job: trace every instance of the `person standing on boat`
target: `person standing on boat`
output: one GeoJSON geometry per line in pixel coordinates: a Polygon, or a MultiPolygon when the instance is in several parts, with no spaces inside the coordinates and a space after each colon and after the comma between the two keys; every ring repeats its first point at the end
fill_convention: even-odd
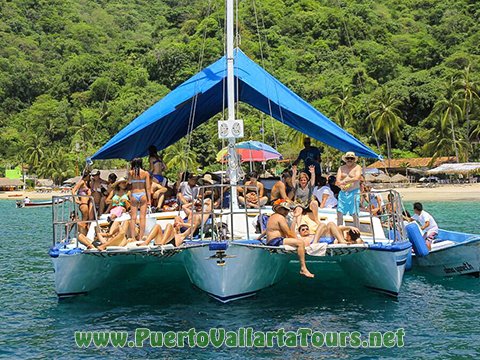
{"type": "Polygon", "coordinates": [[[413,203],[413,209],[415,214],[408,220],[412,221],[416,221],[420,224],[420,228],[423,232],[423,236],[426,242],[426,244],[429,250],[431,249],[431,244],[434,239],[438,234],[439,229],[437,224],[434,218],[427,211],[423,210],[423,205],[419,202],[413,203]]]}
{"type": "Polygon", "coordinates": [[[151,191],[150,176],[148,172],[142,169],[142,158],[136,158],[131,161],[131,169],[128,174],[128,181],[131,185],[130,201],[131,205],[130,216],[131,216],[130,229],[131,234],[135,234],[135,226],[137,215],[137,210],[140,209],[140,216],[139,225],[140,223],[139,239],[142,239],[145,233],[146,219],[147,208],[151,203],[151,191]]]}
{"type": "Polygon", "coordinates": [[[292,231],[287,222],[286,217],[290,211],[290,203],[283,199],[279,199],[274,203],[273,208],[274,214],[270,216],[266,228],[267,246],[276,246],[287,245],[296,247],[300,264],[300,274],[312,279],[315,276],[306,268],[305,255],[305,244],[303,240],[298,239],[294,231],[292,231]]]}
{"type": "Polygon", "coordinates": [[[81,178],[77,183],[72,189],[72,195],[82,215],[82,222],[79,222],[79,232],[86,235],[89,226],[88,221],[94,219],[94,213],[93,204],[90,198],[91,194],[90,181],[90,172],[85,170],[81,178]]]}
{"type": "Polygon", "coordinates": [[[301,150],[297,158],[293,163],[294,166],[298,165],[300,161],[304,161],[304,169],[305,173],[309,173],[309,169],[312,164],[315,168],[315,173],[317,177],[321,176],[322,172],[321,171],[321,153],[320,149],[314,146],[311,146],[311,140],[309,137],[305,137],[303,143],[305,148],[301,150]]]}
{"type": "Polygon", "coordinates": [[[341,190],[338,196],[337,215],[337,226],[343,225],[343,215],[350,215],[353,217],[354,225],[359,228],[359,221],[358,217],[360,197],[360,181],[362,177],[362,169],[357,163],[357,157],[354,152],[348,152],[341,157],[345,164],[338,169],[336,180],[336,185],[340,187],[341,190]]]}
{"type": "Polygon", "coordinates": [[[91,175],[90,186],[92,190],[92,195],[94,200],[95,206],[98,212],[98,213],[102,214],[104,209],[103,209],[105,201],[105,197],[103,193],[103,189],[108,185],[108,182],[101,178],[101,172],[97,169],[93,169],[91,175]]]}
{"type": "Polygon", "coordinates": [[[157,148],[153,145],[149,147],[149,154],[150,174],[152,177],[152,181],[157,183],[165,187],[167,184],[167,179],[163,176],[163,172],[166,170],[166,166],[162,158],[158,155],[157,148]]]}

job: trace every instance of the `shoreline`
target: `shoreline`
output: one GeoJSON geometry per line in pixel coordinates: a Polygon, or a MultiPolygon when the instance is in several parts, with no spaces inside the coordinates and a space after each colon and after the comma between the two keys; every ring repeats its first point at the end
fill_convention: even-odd
{"type": "MultiPolygon", "coordinates": [[[[433,188],[419,187],[412,185],[408,187],[395,187],[394,189],[400,193],[403,201],[480,201],[480,183],[478,184],[457,184],[439,185],[433,188]]],[[[54,196],[70,195],[70,192],[67,193],[58,191],[43,193],[32,191],[7,191],[5,192],[0,192],[0,200],[21,200],[26,196],[33,200],[45,200],[50,199],[54,196]]]]}

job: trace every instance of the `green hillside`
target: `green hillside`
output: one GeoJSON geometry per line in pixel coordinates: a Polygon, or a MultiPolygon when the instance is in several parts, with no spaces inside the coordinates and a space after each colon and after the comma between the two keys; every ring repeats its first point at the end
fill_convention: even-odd
{"type": "MultiPolygon", "coordinates": [[[[325,114],[385,156],[391,151],[393,157],[458,155],[460,161],[479,160],[480,114],[479,84],[480,78],[480,2],[473,0],[316,0],[253,0],[239,2],[239,12],[241,49],[250,57],[325,114]]],[[[0,0],[0,149],[3,166],[26,164],[39,176],[54,178],[58,181],[73,174],[78,160],[81,168],[86,156],[91,155],[121,128],[187,78],[223,55],[224,0],[135,0],[48,0],[0,0]]],[[[196,155],[185,156],[186,140],[164,151],[172,173],[189,165],[212,169],[216,153],[222,146],[216,135],[216,118],[195,131],[190,143],[196,155]]],[[[265,141],[276,146],[287,156],[296,153],[299,136],[279,123],[242,104],[239,115],[246,121],[246,137],[265,141]]],[[[122,161],[106,161],[103,166],[121,165],[122,161]]],[[[326,149],[326,157],[336,158],[333,151],[326,149]]]]}

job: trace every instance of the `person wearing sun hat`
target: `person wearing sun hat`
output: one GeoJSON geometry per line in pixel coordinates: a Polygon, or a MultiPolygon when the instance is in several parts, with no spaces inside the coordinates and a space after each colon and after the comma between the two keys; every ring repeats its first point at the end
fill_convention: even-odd
{"type": "Polygon", "coordinates": [[[122,214],[126,212],[130,206],[130,194],[127,190],[128,180],[123,177],[117,180],[112,186],[113,189],[106,200],[106,202],[109,206],[109,218],[112,222],[116,218],[122,216],[122,214]]]}
{"type": "Polygon", "coordinates": [[[315,276],[306,268],[305,257],[305,243],[300,239],[298,239],[296,235],[288,225],[286,218],[291,209],[290,203],[284,199],[277,199],[272,206],[274,213],[270,217],[267,223],[266,230],[267,246],[275,246],[288,245],[297,248],[300,265],[300,274],[308,278],[312,278],[315,276]]]}
{"type": "Polygon", "coordinates": [[[337,215],[337,225],[339,226],[343,225],[343,215],[352,215],[355,227],[359,227],[359,221],[358,217],[360,197],[360,182],[362,175],[362,169],[357,163],[358,158],[353,151],[348,151],[341,157],[345,164],[339,167],[336,179],[336,185],[340,187],[341,190],[338,196],[337,215]]]}

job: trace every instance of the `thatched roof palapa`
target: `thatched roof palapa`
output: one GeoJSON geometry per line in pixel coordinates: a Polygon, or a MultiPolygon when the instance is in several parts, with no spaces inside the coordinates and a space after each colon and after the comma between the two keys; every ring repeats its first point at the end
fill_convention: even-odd
{"type": "Polygon", "coordinates": [[[443,164],[426,172],[430,175],[437,174],[465,174],[473,172],[480,172],[480,162],[473,162],[471,163],[461,163],[447,164],[443,164]]]}
{"type": "Polygon", "coordinates": [[[377,176],[373,182],[385,182],[383,183],[391,182],[391,178],[387,175],[385,174],[381,174],[377,176]]]}
{"type": "Polygon", "coordinates": [[[390,180],[392,182],[397,182],[395,183],[402,182],[409,182],[409,179],[405,176],[401,174],[397,174],[393,176],[392,176],[390,180]]]}

